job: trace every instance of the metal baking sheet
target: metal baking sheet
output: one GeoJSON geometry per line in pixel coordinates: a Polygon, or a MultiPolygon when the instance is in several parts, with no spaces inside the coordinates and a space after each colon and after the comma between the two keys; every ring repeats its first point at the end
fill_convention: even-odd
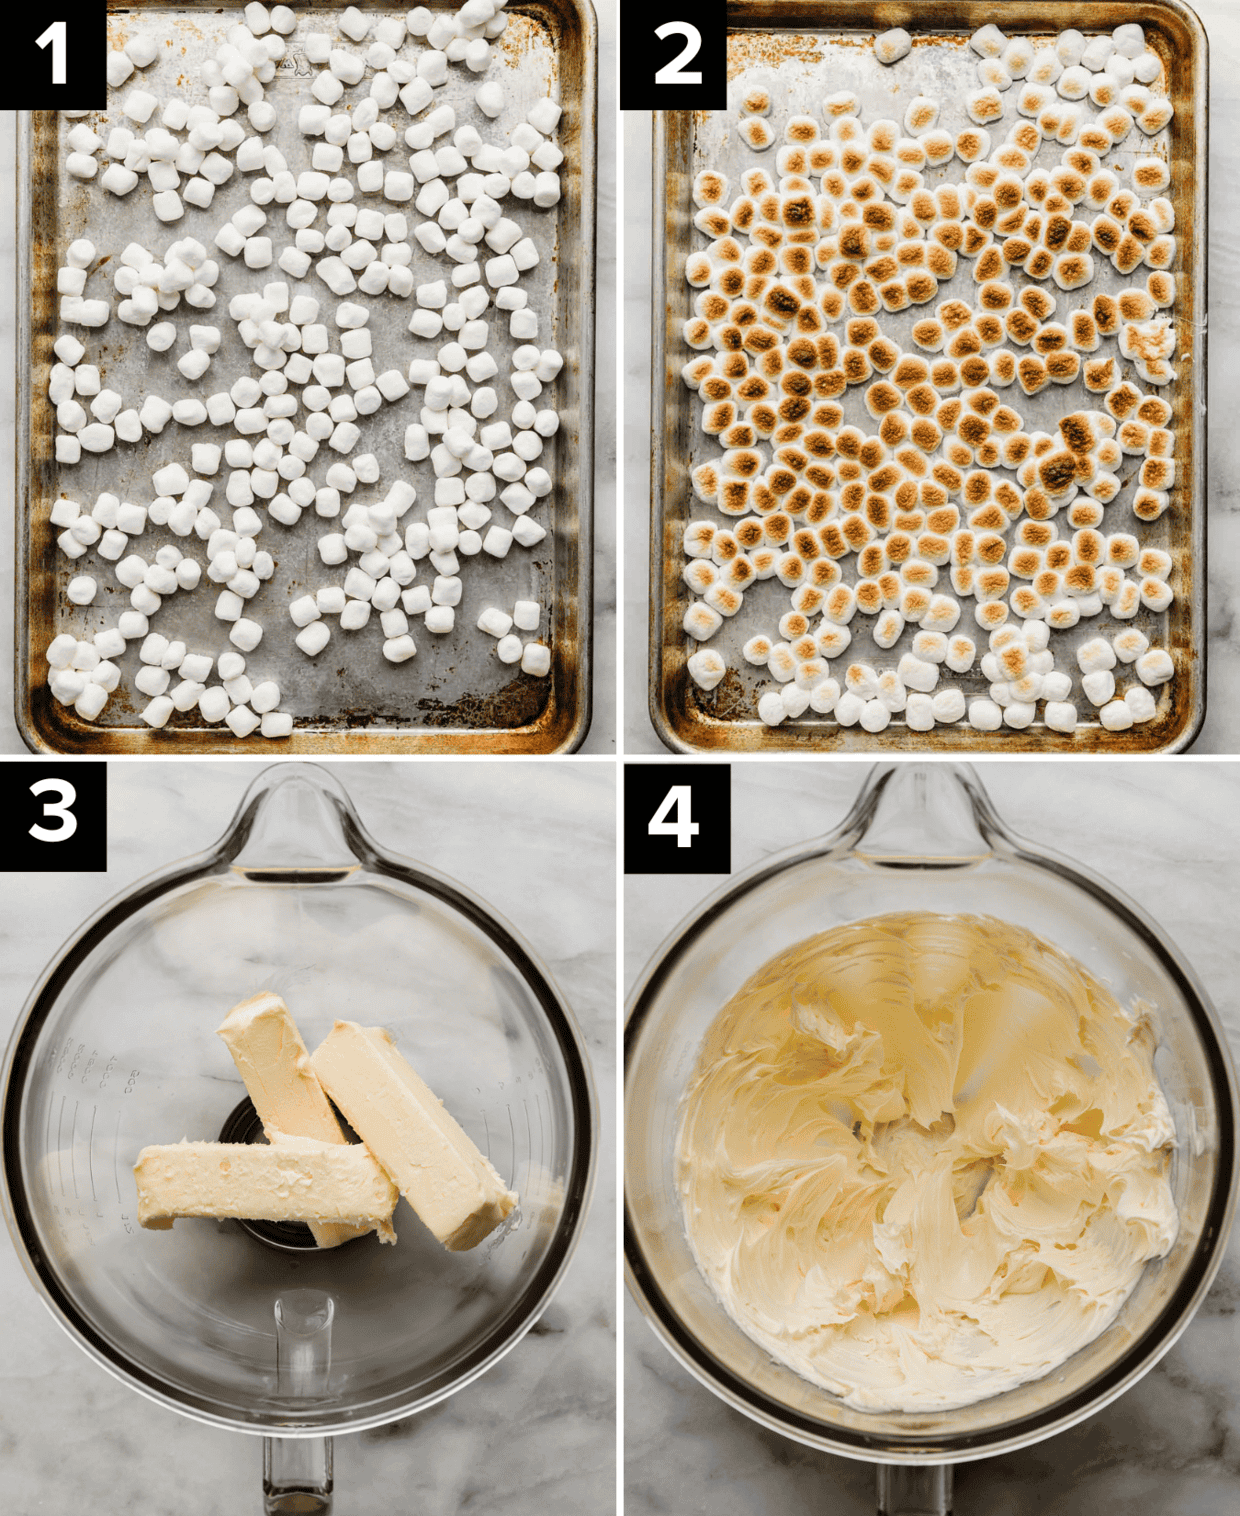
{"type": "MultiPolygon", "coordinates": [[[[303,753],[495,753],[572,751],[584,738],[591,719],[593,392],[597,34],[591,0],[525,0],[512,6],[489,73],[504,83],[504,112],[490,124],[472,102],[480,77],[457,65],[435,99],[501,144],[534,101],[553,91],[561,101],[562,200],[549,211],[509,197],[504,211],[534,237],[543,259],[523,280],[541,320],[538,344],[559,348],[565,367],[539,400],[559,411],[562,425],[539,460],[553,478],[553,492],[534,509],[549,534],[535,548],[463,563],[464,594],[452,633],[435,637],[410,618],[418,656],[398,666],[384,660],[377,624],[350,634],[334,629],[326,652],[311,661],[296,648],[287,603],[344,575],[321,564],[316,539],[334,525],[310,511],[291,529],[266,520],[260,542],[277,560],[276,574],[253,602],[265,634],[246,671],[278,682],[295,734],[271,750],[303,753]],[[553,647],[551,677],[535,679],[496,659],[493,640],[473,625],[485,606],[511,607],[516,598],[537,598],[544,609],[539,635],[553,647]]],[[[121,661],[122,681],[98,721],[88,723],[50,697],[45,648],[62,631],[82,637],[115,623],[129,596],[94,550],[71,563],[60,550],[47,512],[62,493],[88,506],[105,490],[146,505],[154,497],[151,472],[172,460],[187,463],[191,441],[224,443],[230,429],[177,426],[67,467],[54,462],[55,415],[46,392],[58,328],[56,275],[70,241],[88,236],[104,261],[88,279],[86,295],[117,300],[110,275],[125,244],[135,240],[157,253],[177,238],[194,236],[212,251],[213,233],[248,199],[252,176],[236,172],[205,211],[187,205],[183,219],[165,227],[153,215],[146,180],[124,199],[66,175],[64,136],[76,122],[48,111],[24,115],[19,126],[16,717],[24,738],[34,750],[95,754],[241,751],[228,727],[209,727],[194,710],[154,732],[137,715],[146,698],[132,688],[139,652],[132,643],[121,661]],[[91,572],[101,587],[94,606],[75,608],[63,595],[70,577],[91,572]]],[[[171,352],[152,354],[141,329],[113,319],[98,331],[74,329],[107,385],[137,407],[146,395],[206,397],[253,370],[226,308],[232,295],[278,279],[321,300],[329,324],[336,300],[314,274],[297,284],[275,266],[259,272],[217,253],[221,273],[214,310],[160,313],[179,329],[171,352]],[[191,385],[174,368],[193,322],[219,326],[224,340],[203,380],[191,385]]],[[[157,62],[109,97],[109,111],[84,118],[106,138],[129,87],[206,103],[196,67],[243,17],[241,5],[133,3],[108,9],[110,47],[139,30],[164,39],[157,62]]],[[[307,30],[337,32],[344,6],[298,7],[298,27],[265,97],[278,107],[277,124],[264,138],[280,147],[294,173],[310,167],[310,142],[296,128],[315,71],[302,50],[307,30]]],[[[365,419],[356,453],[374,452],[382,469],[379,484],[358,486],[351,499],[380,499],[397,477],[415,484],[419,499],[400,526],[423,517],[435,484],[429,463],[403,459],[403,430],[419,413],[417,389],[365,419]]],[[[227,628],[211,613],[218,588],[204,581],[156,615],[151,628],[185,639],[191,651],[227,651],[227,628]]],[[[376,372],[434,355],[439,345],[406,331],[414,301],[369,296],[376,372]]],[[[514,346],[504,314],[491,309],[489,351],[499,361],[500,419],[512,404],[503,379],[514,346]]],[[[149,559],[165,541],[207,564],[204,542],[173,538],[166,528],[149,528],[131,547],[149,559]]],[[[450,265],[427,255],[411,237],[415,283],[444,278],[450,265]]],[[[398,131],[390,166],[405,168],[407,115],[399,103],[383,115],[398,131]]],[[[293,236],[272,204],[267,227],[278,252],[293,236]]],[[[322,447],[308,474],[318,482],[335,456],[322,447]]],[[[211,505],[228,522],[222,465],[211,505]]],[[[404,16],[405,6],[362,6],[369,14],[404,16]]],[[[367,97],[365,81],[338,108],[367,97]]],[[[425,559],[415,584],[434,576],[425,559]]],[[[398,208],[358,195],[356,203],[398,208]]]]}
{"type": "MultiPolygon", "coordinates": [[[[728,5],[728,111],[661,113],[654,120],[653,291],[664,307],[653,323],[650,706],[654,726],[667,746],[682,751],[770,751],[1175,752],[1190,746],[1204,718],[1206,658],[1206,272],[1208,47],[1200,21],[1182,1],[926,0],[915,5],[884,0],[827,0],[815,5],[745,0],[728,5]],[[939,124],[954,134],[970,124],[962,97],[979,85],[969,35],[991,21],[1007,35],[1049,39],[1071,26],[1091,35],[1134,20],[1165,65],[1155,93],[1167,92],[1176,109],[1170,127],[1149,140],[1136,131],[1104,161],[1124,183],[1135,156],[1152,154],[1170,161],[1177,241],[1175,318],[1179,378],[1161,393],[1172,404],[1177,478],[1170,509],[1152,526],[1137,522],[1129,507],[1141,458],[1125,458],[1116,472],[1126,486],[1106,510],[1101,531],[1127,531],[1172,555],[1175,600],[1164,614],[1141,610],[1133,623],[1172,655],[1176,674],[1159,691],[1156,718],[1119,734],[1104,730],[1080,688],[1074,652],[1084,639],[1120,628],[1107,611],[1051,638],[1057,668],[1072,673],[1079,723],[1071,737],[1046,730],[1040,713],[1031,728],[985,733],[960,723],[914,733],[897,714],[884,732],[873,735],[812,712],[769,729],[757,717],[756,691],[772,681],[741,658],[743,642],[759,631],[773,636],[789,596],[777,578],[750,587],[744,607],[705,646],[719,648],[730,668],[725,681],[709,694],[692,683],[685,665],[694,648],[681,625],[692,596],[683,580],[682,528],[693,518],[727,520],[695,497],[690,470],[721,451],[700,428],[701,403],[679,372],[692,355],[681,334],[695,294],[683,275],[685,256],[708,241],[693,225],[693,178],[707,166],[728,175],[733,197],[744,169],[763,166],[775,179],[775,148],[755,153],[738,138],[739,98],[755,83],[770,89],[776,144],[791,114],[820,115],[824,96],[848,88],[860,95],[862,126],[881,116],[900,119],[914,94],[925,93],[943,104],[939,124]],[[878,64],[871,45],[876,32],[903,25],[913,37],[913,52],[891,69],[878,64]]],[[[1026,431],[1053,430],[1059,416],[1100,405],[1079,380],[1029,398],[1016,385],[1002,395],[1024,417],[1026,431]]],[[[912,323],[957,294],[971,303],[974,287],[967,259],[930,305],[879,317],[885,334],[903,343],[912,323]]],[[[873,645],[870,619],[858,613],[850,625],[853,643],[831,673],[856,660],[892,668],[912,641],[909,632],[887,654],[873,645]]],[[[1074,296],[1045,284],[1059,299],[1056,321],[1095,296],[1144,280],[1145,269],[1126,280],[1096,257],[1094,281],[1074,296]]],[[[875,431],[856,387],[841,399],[847,423],[875,431]]],[[[987,683],[976,664],[971,675],[951,677],[969,698],[987,693],[987,683]]],[[[959,629],[986,650],[968,598],[963,598],[959,629]]],[[[956,159],[924,174],[929,188],[962,175],[956,159]]],[[[1006,276],[1017,294],[1033,281],[1014,268],[1006,276]]],[[[1057,165],[1059,150],[1042,149],[1036,166],[1057,165]]],[[[1119,360],[1123,374],[1145,390],[1132,365],[1119,360]]]]}

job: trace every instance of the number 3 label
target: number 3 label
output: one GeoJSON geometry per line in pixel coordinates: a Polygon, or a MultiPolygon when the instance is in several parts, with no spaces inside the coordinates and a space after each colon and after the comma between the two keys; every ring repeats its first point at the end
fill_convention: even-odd
{"type": "Polygon", "coordinates": [[[12,874],[102,873],[107,871],[107,765],[104,761],[76,759],[57,761],[14,759],[0,761],[0,799],[6,801],[14,824],[6,838],[7,848],[3,869],[12,874]]]}
{"type": "Polygon", "coordinates": [[[70,810],[77,798],[76,788],[66,780],[54,777],[47,777],[30,786],[30,792],[37,797],[53,790],[60,798],[55,801],[45,801],[43,807],[43,817],[55,819],[61,824],[53,830],[36,823],[29,828],[29,834],[40,842],[58,843],[66,841],[77,833],[78,821],[70,810]]]}
{"type": "Polygon", "coordinates": [[[667,85],[701,85],[703,75],[697,70],[686,72],[680,66],[691,62],[700,52],[702,41],[701,33],[695,25],[681,21],[671,21],[656,27],[654,34],[661,40],[674,35],[682,36],[687,43],[679,54],[655,74],[655,83],[667,85]]]}

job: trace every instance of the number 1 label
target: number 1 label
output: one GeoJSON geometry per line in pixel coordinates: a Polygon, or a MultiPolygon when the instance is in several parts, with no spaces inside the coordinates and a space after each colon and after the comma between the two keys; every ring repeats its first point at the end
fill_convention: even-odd
{"type": "MultiPolygon", "coordinates": [[[[54,6],[43,7],[19,27],[9,43],[13,63],[0,96],[0,107],[19,110],[67,112],[71,118],[107,108],[108,6],[97,0],[58,0],[54,6]],[[46,20],[49,9],[55,20],[46,20]]],[[[124,33],[119,32],[115,44],[119,49],[124,33]]],[[[69,119],[66,129],[75,123],[69,119]]]]}
{"type": "Polygon", "coordinates": [[[36,41],[36,45],[41,49],[51,46],[52,66],[52,84],[63,85],[67,82],[66,61],[66,24],[63,20],[51,23],[36,41]]]}

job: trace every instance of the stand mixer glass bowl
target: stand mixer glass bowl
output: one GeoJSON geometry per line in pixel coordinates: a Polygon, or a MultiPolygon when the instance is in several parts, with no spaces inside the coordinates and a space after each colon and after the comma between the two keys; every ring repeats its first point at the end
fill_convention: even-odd
{"type": "Polygon", "coordinates": [[[475,1378],[517,1342],[545,1307],[566,1268],[587,1209],[597,1140],[593,1093],[581,1036],[551,977],[515,932],[467,890],[429,869],[384,855],[367,835],[339,783],[315,766],[283,762],[254,781],[227,833],[211,850],[142,882],[98,913],[63,950],[32,993],[10,1045],[2,1077],[6,1219],[27,1272],[54,1315],[90,1356],[131,1387],[203,1422],[282,1438],[323,1436],[376,1426],[424,1409],[475,1378]],[[400,1242],[384,1247],[373,1234],[325,1252],[269,1245],[242,1222],[183,1219],[165,1233],[139,1230],[132,1164],[146,1144],[217,1139],[246,1091],[215,1029],[233,1004],[263,988],[284,995],[311,1049],[340,1017],[390,1028],[406,1055],[521,1199],[518,1213],[473,1251],[449,1254],[401,1202],[393,1218],[400,1242]],[[309,1351],[313,1373],[278,1371],[276,1301],[310,1303],[296,1329],[319,1320],[331,1336],[309,1351]]]}
{"type": "Polygon", "coordinates": [[[631,993],[626,1034],[625,1243],[628,1286],[662,1341],[702,1383],[738,1410],[785,1436],[837,1454],[886,1464],[933,1465],[986,1457],[1048,1437],[1101,1408],[1151,1368],[1184,1329],[1218,1269],[1234,1209],[1238,1177],[1236,1085],[1220,1024],[1201,986],[1162,932],[1133,903],[1074,863],[1015,837],[1002,825],[972,769],[898,763],[873,770],[850,815],[836,832],[764,860],[710,896],[663,944],[631,993]],[[732,1321],[697,1268],[686,1235],[674,1166],[680,1103],[708,1025],[749,976],[782,949],[836,925],[899,911],[986,914],[1027,928],[1081,961],[1126,1006],[1140,999],[1152,1006],[1160,1041],[1154,1064],[1177,1128],[1169,1179],[1181,1222],[1171,1253],[1148,1264],[1115,1321],[1098,1338],[1044,1377],[964,1408],[927,1413],[857,1411],[770,1357],[732,1321]]]}

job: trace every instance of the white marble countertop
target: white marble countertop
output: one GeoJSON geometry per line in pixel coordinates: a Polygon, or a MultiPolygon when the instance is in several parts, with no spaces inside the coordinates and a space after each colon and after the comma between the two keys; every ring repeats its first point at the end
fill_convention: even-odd
{"type": "MultiPolygon", "coordinates": [[[[616,326],[617,243],[616,232],[616,7],[612,0],[601,0],[595,5],[599,36],[598,180],[597,184],[594,526],[594,676],[592,725],[580,751],[591,754],[615,753],[617,724],[617,557],[616,326]]],[[[15,308],[8,295],[0,295],[0,498],[13,502],[15,308]]],[[[0,511],[0,563],[11,566],[0,578],[0,625],[10,626],[13,613],[14,511],[11,507],[0,511]]],[[[16,113],[4,110],[0,115],[0,203],[13,205],[15,192],[16,113]]],[[[0,754],[27,752],[13,718],[13,669],[6,660],[0,668],[0,754]]],[[[14,221],[9,215],[0,229],[0,291],[15,293],[14,221]]]]}
{"type": "MultiPolygon", "coordinates": [[[[1080,861],[1121,887],[1160,924],[1192,964],[1223,1019],[1234,1057],[1240,1057],[1240,1003],[1235,976],[1235,902],[1240,896],[1240,766],[1170,759],[1118,762],[992,760],[977,767],[1001,817],[1017,832],[1080,861]]],[[[1240,1500],[1240,1235],[1234,1235],[1220,1273],[1196,1317],[1163,1361],[1118,1401],[1072,1430],[1013,1455],[959,1466],[955,1472],[955,1516],[1123,1516],[1136,1509],[1168,1516],[1231,1516],[1240,1500]]],[[[768,1431],[727,1407],[671,1358],[630,1299],[625,1312],[625,1400],[626,1516],[705,1513],[715,1516],[860,1516],[875,1509],[872,1467],[808,1449],[768,1431]]],[[[733,868],[736,873],[778,850],[837,827],[850,807],[870,765],[838,760],[819,764],[738,763],[733,765],[733,868]]],[[[688,908],[723,882],[705,877],[639,878],[625,887],[625,989],[688,908]]]]}
{"type": "MultiPolygon", "coordinates": [[[[462,1511],[510,1516],[568,1516],[613,1510],[615,1481],[615,1087],[614,774],[611,764],[507,763],[500,781],[486,761],[445,761],[419,765],[414,785],[408,764],[343,760],[331,766],[381,846],[438,868],[476,891],[526,937],[548,965],[577,1017],[589,1049],[602,1120],[597,1186],[581,1243],[560,1289],[534,1330],[482,1378],[422,1415],[335,1442],[336,1508],[344,1516],[449,1516],[462,1511]]],[[[0,1234],[0,1318],[5,1322],[0,1380],[0,1508],[14,1516],[88,1509],[102,1516],[201,1516],[261,1510],[261,1439],[208,1428],[146,1401],[90,1363],[41,1307],[4,1229],[0,1234]]],[[[209,845],[223,832],[246,787],[265,765],[234,760],[110,764],[108,875],[0,875],[0,1040],[6,1040],[35,978],[79,921],[141,876],[209,845]]]]}
{"type": "MultiPolygon", "coordinates": [[[[1191,0],[1208,33],[1211,53],[1210,84],[1209,388],[1220,411],[1209,438],[1208,593],[1209,598],[1207,714],[1194,753],[1240,753],[1240,533],[1240,460],[1226,416],[1227,401],[1240,383],[1240,129],[1240,7],[1232,0],[1191,0]]],[[[628,111],[623,118],[625,258],[623,296],[625,402],[623,452],[624,502],[624,747],[628,753],[661,753],[667,751],[649,721],[647,699],[650,364],[651,134],[648,114],[628,111]]]]}

